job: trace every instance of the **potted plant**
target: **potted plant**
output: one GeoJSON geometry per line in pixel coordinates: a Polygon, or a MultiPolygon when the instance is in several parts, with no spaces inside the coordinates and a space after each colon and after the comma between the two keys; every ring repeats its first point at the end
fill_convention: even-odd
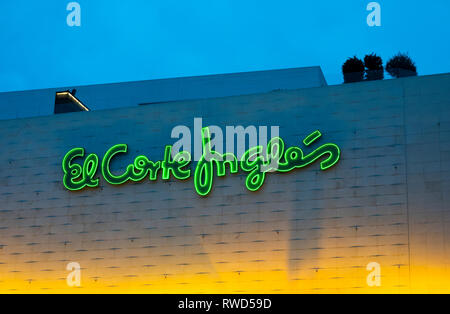
{"type": "Polygon", "coordinates": [[[399,54],[391,58],[388,62],[386,66],[386,71],[393,77],[398,78],[412,76],[416,76],[418,75],[416,66],[410,57],[406,54],[399,53],[399,54]]]}
{"type": "Polygon", "coordinates": [[[373,53],[374,54],[367,55],[365,56],[364,61],[365,66],[366,70],[366,80],[370,81],[377,80],[383,80],[384,78],[384,70],[382,58],[373,53]]]}
{"type": "Polygon", "coordinates": [[[348,58],[342,67],[342,70],[344,78],[344,83],[348,83],[359,82],[363,81],[365,68],[363,61],[359,59],[356,56],[352,58],[348,58]]]}

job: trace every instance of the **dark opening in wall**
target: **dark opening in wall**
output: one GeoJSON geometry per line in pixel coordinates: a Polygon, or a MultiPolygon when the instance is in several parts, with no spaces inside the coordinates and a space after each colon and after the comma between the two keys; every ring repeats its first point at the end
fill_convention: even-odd
{"type": "Polygon", "coordinates": [[[65,113],[85,111],[90,111],[90,109],[83,104],[80,100],[75,97],[76,92],[75,88],[72,92],[68,91],[60,92],[56,92],[54,111],[55,114],[60,114],[65,113]]]}

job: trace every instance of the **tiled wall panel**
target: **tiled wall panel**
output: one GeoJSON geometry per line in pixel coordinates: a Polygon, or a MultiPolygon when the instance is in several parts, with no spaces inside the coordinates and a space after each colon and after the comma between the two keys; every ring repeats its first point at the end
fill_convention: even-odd
{"type": "Polygon", "coordinates": [[[4,121],[0,123],[0,292],[340,292],[449,292],[450,276],[450,179],[450,75],[432,76],[223,98],[158,104],[150,106],[4,121]],[[280,126],[280,134],[288,145],[300,145],[305,136],[318,128],[323,134],[323,141],[339,144],[343,159],[333,168],[323,173],[317,165],[287,174],[269,174],[262,189],[254,194],[245,189],[245,173],[215,179],[215,186],[208,198],[201,198],[195,192],[193,180],[146,182],[112,186],[101,180],[100,188],[73,192],[66,191],[62,183],[61,159],[70,148],[81,147],[100,156],[115,143],[129,144],[129,154],[116,163],[117,170],[130,162],[139,153],[155,160],[162,159],[164,146],[175,142],[170,137],[172,128],[178,125],[193,127],[194,117],[202,117],[204,125],[280,126]],[[77,261],[82,267],[82,288],[68,288],[66,264],[77,261]],[[371,261],[381,265],[381,287],[368,287],[366,279],[369,273],[366,268],[371,261]]]}

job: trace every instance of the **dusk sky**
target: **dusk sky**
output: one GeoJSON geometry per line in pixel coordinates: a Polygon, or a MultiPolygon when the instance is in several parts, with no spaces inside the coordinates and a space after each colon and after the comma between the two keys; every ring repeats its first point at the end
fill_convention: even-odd
{"type": "Polygon", "coordinates": [[[450,0],[421,1],[413,0],[378,1],[381,5],[381,27],[369,27],[366,21],[368,0],[337,1],[325,0],[321,1],[211,0],[194,0],[190,1],[170,0],[159,1],[143,0],[78,0],[81,7],[81,27],[69,27],[66,21],[68,0],[51,0],[41,1],[16,0],[1,2],[0,39],[3,44],[0,50],[0,92],[176,77],[312,66],[320,65],[329,84],[342,84],[341,66],[347,57],[356,55],[362,59],[365,54],[375,52],[386,60],[398,52],[408,53],[416,63],[420,75],[450,72],[449,52],[450,48],[450,0]]]}

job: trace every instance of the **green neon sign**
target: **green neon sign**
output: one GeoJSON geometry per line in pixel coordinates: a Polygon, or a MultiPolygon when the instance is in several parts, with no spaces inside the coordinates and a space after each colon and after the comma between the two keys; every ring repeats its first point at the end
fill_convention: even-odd
{"type": "MultiPolygon", "coordinates": [[[[300,147],[293,146],[286,149],[284,141],[279,137],[272,138],[265,149],[261,146],[252,147],[243,155],[240,161],[233,153],[222,154],[212,150],[210,128],[203,128],[202,135],[203,154],[194,169],[194,184],[196,192],[201,196],[206,196],[212,191],[214,176],[225,177],[228,169],[231,174],[237,173],[241,170],[248,173],[246,180],[246,188],[250,191],[256,192],[263,186],[267,173],[277,172],[285,173],[311,165],[321,158],[320,167],[322,171],[329,169],[338,163],[341,154],[340,149],[336,144],[328,143],[322,145],[310,153],[305,155],[300,147]]],[[[81,148],[74,148],[65,155],[62,162],[62,169],[64,173],[63,182],[65,188],[71,191],[78,191],[87,187],[92,188],[98,187],[100,179],[96,176],[100,167],[103,179],[112,185],[120,185],[130,182],[140,182],[147,178],[151,181],[156,181],[160,172],[162,180],[168,180],[172,177],[179,180],[188,180],[192,176],[190,167],[191,161],[191,155],[187,152],[181,152],[172,157],[172,146],[166,146],[163,160],[154,162],[142,155],[136,157],[133,163],[127,166],[121,174],[112,174],[110,167],[111,161],[128,152],[128,146],[124,144],[118,144],[110,148],[105,154],[100,165],[99,158],[96,154],[89,154],[81,165],[73,160],[85,157],[85,150],[81,148]]],[[[319,131],[315,131],[304,139],[303,144],[308,148],[323,136],[319,131]]]]}

